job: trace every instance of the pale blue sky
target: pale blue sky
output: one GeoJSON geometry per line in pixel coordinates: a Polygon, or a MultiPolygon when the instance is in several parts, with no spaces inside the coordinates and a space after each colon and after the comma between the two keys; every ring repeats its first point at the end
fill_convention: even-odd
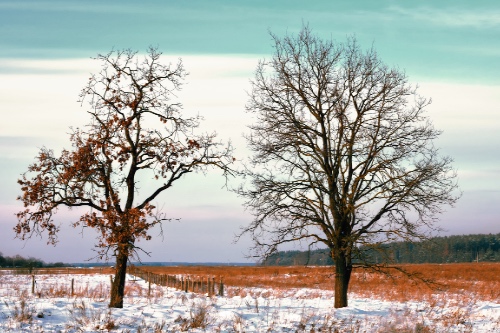
{"type": "Polygon", "coordinates": [[[500,6],[491,1],[406,1],[313,1],[306,4],[302,1],[228,1],[168,1],[163,0],[151,1],[4,1],[0,2],[1,51],[0,56],[6,58],[45,58],[88,57],[111,47],[143,49],[150,44],[158,45],[168,53],[184,54],[267,54],[272,51],[267,33],[268,29],[278,34],[300,30],[302,20],[309,23],[316,33],[342,40],[347,35],[355,34],[362,43],[368,46],[373,42],[386,61],[403,67],[411,74],[480,83],[499,81],[500,67],[494,65],[499,56],[500,28],[500,6]]]}
{"type": "MultiPolygon", "coordinates": [[[[305,22],[320,36],[342,41],[354,34],[364,48],[374,47],[385,62],[405,70],[412,82],[420,86],[420,93],[434,100],[428,112],[435,125],[445,132],[437,143],[444,153],[454,157],[464,195],[455,208],[440,217],[447,234],[500,232],[500,5],[493,1],[309,1],[165,1],[12,1],[0,0],[0,110],[3,121],[0,125],[0,182],[0,252],[9,255],[18,254],[39,257],[47,261],[80,261],[89,258],[93,240],[91,234],[82,236],[71,230],[64,230],[64,240],[55,248],[35,239],[25,244],[13,239],[14,213],[21,208],[14,198],[20,193],[15,181],[32,160],[40,146],[60,148],[66,144],[68,127],[85,123],[85,109],[75,101],[90,72],[95,72],[99,67],[88,58],[115,48],[145,50],[148,45],[157,45],[164,53],[167,61],[183,58],[190,75],[181,97],[187,112],[198,112],[206,117],[205,130],[215,129],[223,139],[231,138],[243,158],[245,150],[241,135],[249,118],[243,113],[249,81],[258,59],[272,55],[272,45],[268,31],[281,35],[298,31],[305,22]]],[[[154,254],[150,260],[179,261],[241,261],[248,245],[246,240],[233,246],[232,235],[250,218],[233,194],[220,189],[223,182],[216,174],[187,180],[162,198],[165,209],[183,222],[165,225],[165,240],[142,244],[154,254]]],[[[70,215],[61,212],[61,223],[70,215]]]]}

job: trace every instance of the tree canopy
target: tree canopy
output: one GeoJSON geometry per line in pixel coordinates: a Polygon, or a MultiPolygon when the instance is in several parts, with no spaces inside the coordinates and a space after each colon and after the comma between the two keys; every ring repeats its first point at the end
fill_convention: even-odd
{"type": "Polygon", "coordinates": [[[273,37],[275,51],[271,60],[261,60],[257,67],[247,108],[257,119],[250,127],[247,143],[253,154],[243,174],[250,180],[240,188],[239,194],[247,200],[246,205],[254,215],[253,223],[243,229],[243,233],[250,233],[260,254],[266,256],[275,252],[280,244],[299,241],[313,245],[318,243],[327,246],[336,268],[335,307],[347,307],[347,289],[354,262],[370,264],[359,249],[374,248],[382,250],[382,243],[398,240],[416,240],[425,238],[428,231],[435,227],[436,217],[444,205],[453,205],[458,198],[456,176],[449,157],[440,155],[433,142],[441,135],[424,113],[431,101],[420,96],[400,69],[387,67],[380,59],[373,48],[363,52],[354,37],[343,43],[321,39],[313,34],[307,26],[297,36],[273,37]]]}
{"type": "Polygon", "coordinates": [[[175,92],[179,90],[187,74],[180,59],[176,64],[162,64],[161,53],[152,47],[144,57],[131,50],[113,51],[95,58],[102,64],[101,71],[91,76],[80,94],[80,101],[89,103],[90,109],[88,113],[90,121],[85,127],[72,129],[70,137],[72,149],[65,149],[59,154],[48,148],[42,148],[33,163],[19,181],[23,193],[19,198],[26,208],[17,214],[18,222],[14,232],[23,240],[35,233],[47,232],[50,243],[56,243],[59,228],[52,216],[62,207],[86,207],[87,211],[72,225],[93,228],[98,231],[98,250],[101,257],[111,254],[116,257],[116,271],[111,298],[110,307],[122,307],[126,265],[129,256],[134,255],[140,250],[136,243],[140,239],[150,240],[149,231],[166,219],[165,214],[156,210],[153,202],[162,193],[173,186],[176,181],[193,172],[204,172],[211,167],[221,169],[225,175],[230,171],[229,166],[233,161],[231,143],[216,142],[216,133],[196,134],[201,118],[183,115],[182,104],[176,100],[175,92]],[[139,186],[140,181],[147,179],[156,184],[153,188],[139,186]]]}

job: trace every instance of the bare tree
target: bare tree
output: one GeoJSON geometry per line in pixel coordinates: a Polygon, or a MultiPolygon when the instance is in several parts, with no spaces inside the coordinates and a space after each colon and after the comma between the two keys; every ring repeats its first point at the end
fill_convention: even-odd
{"type": "Polygon", "coordinates": [[[243,173],[251,183],[242,185],[238,192],[247,200],[244,204],[253,212],[254,220],[241,232],[252,234],[259,255],[267,256],[276,251],[279,245],[289,242],[303,241],[312,246],[322,244],[328,248],[335,265],[335,308],[348,306],[347,291],[354,264],[374,265],[361,249],[380,249],[383,242],[397,240],[416,240],[426,237],[426,232],[435,228],[436,215],[443,205],[453,205],[458,198],[456,176],[449,157],[440,157],[432,142],[440,135],[423,112],[430,102],[417,94],[416,89],[409,84],[404,73],[383,64],[373,49],[362,53],[354,37],[341,45],[329,40],[323,40],[312,34],[307,26],[298,35],[279,38],[272,34],[275,50],[273,59],[258,63],[247,109],[256,119],[246,140],[252,152],[251,162],[243,173]]]}
{"type": "Polygon", "coordinates": [[[182,114],[182,105],[175,101],[175,91],[179,90],[186,74],[181,61],[176,64],[163,65],[160,61],[161,54],[154,48],[150,48],[146,56],[142,57],[130,50],[112,52],[95,58],[102,63],[101,71],[91,77],[80,95],[81,102],[88,99],[91,109],[88,113],[92,119],[84,128],[72,130],[71,136],[72,150],[63,150],[59,156],[52,150],[42,147],[35,161],[19,181],[24,194],[18,198],[24,203],[25,209],[17,214],[19,224],[14,228],[18,238],[24,239],[43,232],[48,233],[49,242],[56,244],[59,227],[53,220],[53,216],[61,206],[72,207],[85,207],[89,209],[73,225],[95,228],[99,235],[98,246],[98,256],[107,258],[110,253],[116,257],[115,275],[111,291],[110,307],[121,308],[123,303],[126,270],[128,259],[142,249],[135,243],[140,239],[150,240],[149,230],[165,220],[164,215],[156,210],[152,203],[163,192],[188,173],[204,171],[211,167],[222,169],[227,174],[229,164],[233,162],[231,144],[224,145],[215,141],[216,134],[195,134],[194,130],[199,126],[200,117],[187,117],[182,114]],[[139,179],[156,181],[157,185],[147,192],[149,187],[139,188],[139,179]]]}

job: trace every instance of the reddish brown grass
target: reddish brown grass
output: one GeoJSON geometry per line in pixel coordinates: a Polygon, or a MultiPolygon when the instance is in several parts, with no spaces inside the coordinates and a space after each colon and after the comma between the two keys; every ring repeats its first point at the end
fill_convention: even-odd
{"type": "MultiPolygon", "coordinates": [[[[363,297],[367,297],[399,301],[413,300],[418,301],[426,300],[435,302],[436,297],[446,294],[465,295],[479,301],[498,301],[500,297],[500,263],[461,263],[459,264],[414,264],[401,266],[409,272],[421,274],[423,278],[433,280],[434,284],[428,285],[417,280],[413,280],[396,271],[389,277],[381,273],[374,273],[361,268],[355,269],[351,281],[349,291],[363,297]]],[[[279,267],[272,266],[262,267],[204,266],[169,266],[153,267],[145,266],[140,269],[159,274],[177,274],[197,276],[215,276],[217,280],[222,277],[226,286],[239,287],[258,287],[279,289],[300,288],[312,288],[324,290],[333,290],[334,284],[334,267],[305,267],[301,266],[279,267]]]]}
{"type": "Polygon", "coordinates": [[[52,268],[36,268],[32,269],[24,268],[14,268],[16,269],[8,268],[0,268],[0,275],[5,274],[24,274],[47,275],[80,274],[114,274],[114,268],[107,266],[100,267],[89,267],[85,268],[79,267],[52,268]]]}

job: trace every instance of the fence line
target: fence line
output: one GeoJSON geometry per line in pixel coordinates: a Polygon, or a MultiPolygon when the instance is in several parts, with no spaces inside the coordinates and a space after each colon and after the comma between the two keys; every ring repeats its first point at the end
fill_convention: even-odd
{"type": "Polygon", "coordinates": [[[176,275],[158,274],[142,270],[132,265],[128,267],[128,274],[141,278],[149,283],[149,291],[152,284],[173,288],[187,292],[190,292],[202,294],[207,294],[210,296],[215,295],[224,296],[224,285],[222,277],[216,280],[215,276],[204,276],[184,275],[180,276],[176,275]]]}
{"type": "MultiPolygon", "coordinates": [[[[169,287],[187,292],[191,292],[195,293],[204,294],[211,296],[215,295],[224,296],[224,283],[222,277],[209,276],[189,275],[178,275],[158,274],[142,270],[131,264],[127,269],[129,274],[145,280],[149,283],[149,295],[151,290],[151,284],[169,287]]],[[[100,274],[109,272],[109,267],[79,268],[16,268],[0,269],[0,275],[32,275],[31,293],[35,293],[35,276],[40,275],[58,275],[81,274],[100,274]]],[[[74,281],[71,281],[71,294],[73,294],[74,285],[74,281]]]]}

